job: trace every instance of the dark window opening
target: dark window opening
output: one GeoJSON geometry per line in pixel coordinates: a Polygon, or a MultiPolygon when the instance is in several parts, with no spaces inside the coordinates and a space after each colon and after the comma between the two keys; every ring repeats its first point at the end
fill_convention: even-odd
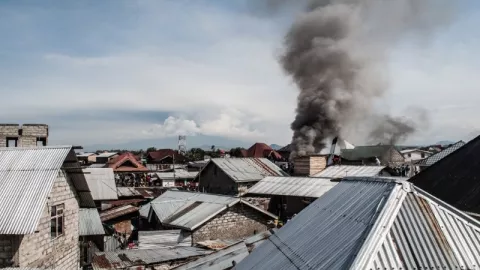
{"type": "Polygon", "coordinates": [[[51,238],[53,239],[59,237],[64,234],[64,204],[59,204],[61,205],[53,206],[51,208],[51,238]]]}
{"type": "Polygon", "coordinates": [[[423,153],[421,153],[421,158],[425,158],[425,154],[423,153]]]}
{"type": "Polygon", "coordinates": [[[18,145],[18,138],[12,137],[8,137],[10,138],[6,138],[7,145],[5,146],[8,147],[17,147],[18,145]]]}
{"type": "Polygon", "coordinates": [[[45,146],[47,145],[46,140],[46,138],[37,138],[36,143],[37,146],[45,146]]]}
{"type": "Polygon", "coordinates": [[[409,152],[408,157],[411,157],[411,154],[409,152]]]}

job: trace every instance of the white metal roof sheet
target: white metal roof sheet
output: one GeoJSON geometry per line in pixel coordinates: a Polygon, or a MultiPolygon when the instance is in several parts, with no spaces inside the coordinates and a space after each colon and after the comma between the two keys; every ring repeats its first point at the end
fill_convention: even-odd
{"type": "Polygon", "coordinates": [[[113,169],[111,168],[87,168],[83,170],[84,176],[88,184],[88,187],[91,193],[93,200],[118,200],[117,189],[115,181],[113,169]]]}
{"type": "Polygon", "coordinates": [[[156,173],[157,177],[163,180],[183,179],[194,179],[198,174],[198,172],[190,172],[186,170],[178,169],[177,168],[175,172],[158,172],[156,173]]]}
{"type": "Polygon", "coordinates": [[[117,196],[120,197],[129,197],[142,196],[142,194],[137,190],[133,187],[116,187],[117,191],[117,196]]]}
{"type": "Polygon", "coordinates": [[[201,270],[219,270],[230,269],[234,264],[238,263],[246,257],[248,256],[249,252],[244,242],[239,243],[211,254],[207,255],[196,260],[172,269],[179,270],[188,270],[192,269],[201,270]]]}
{"type": "Polygon", "coordinates": [[[97,155],[97,157],[108,157],[106,158],[111,157],[118,154],[114,152],[108,152],[106,153],[102,153],[97,155]]]}
{"type": "Polygon", "coordinates": [[[248,190],[247,194],[255,194],[278,195],[318,198],[338,184],[338,181],[333,181],[329,178],[293,177],[266,177],[260,181],[248,190]]]}
{"type": "Polygon", "coordinates": [[[92,265],[94,269],[124,269],[130,267],[141,265],[147,265],[154,264],[193,257],[201,256],[212,253],[212,251],[202,249],[193,247],[175,247],[173,248],[145,249],[134,249],[111,252],[100,252],[95,254],[92,265]]]}
{"type": "Polygon", "coordinates": [[[49,146],[47,147],[23,148],[0,148],[0,234],[29,234],[35,232],[40,218],[46,205],[47,199],[60,170],[69,153],[74,154],[71,146],[49,146]]]}
{"type": "Polygon", "coordinates": [[[98,211],[94,208],[88,209],[81,208],[79,211],[79,235],[81,236],[100,235],[104,235],[105,233],[98,211]]]}
{"type": "Polygon", "coordinates": [[[266,176],[289,176],[285,172],[276,165],[269,160],[265,158],[215,158],[210,161],[216,165],[232,179],[232,180],[240,182],[245,181],[258,181],[262,179],[266,176]]]}
{"type": "Polygon", "coordinates": [[[191,233],[180,230],[161,230],[159,231],[139,231],[138,233],[139,241],[138,249],[149,249],[166,247],[183,246],[192,246],[192,240],[191,233]]]}
{"type": "Polygon", "coordinates": [[[336,165],[334,166],[330,166],[325,169],[319,173],[312,176],[315,177],[334,178],[351,177],[369,177],[378,176],[381,172],[381,171],[385,169],[385,166],[362,166],[340,165],[336,165]]]}
{"type": "Polygon", "coordinates": [[[388,179],[353,179],[345,179],[295,217],[242,261],[235,269],[403,269],[476,269],[480,263],[480,223],[445,203],[403,181],[388,179]]]}

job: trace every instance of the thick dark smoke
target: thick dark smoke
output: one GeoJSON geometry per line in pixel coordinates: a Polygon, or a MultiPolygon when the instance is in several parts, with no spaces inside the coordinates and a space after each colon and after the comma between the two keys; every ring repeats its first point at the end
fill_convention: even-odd
{"type": "MultiPolygon", "coordinates": [[[[372,114],[371,109],[376,98],[380,97],[388,87],[385,70],[387,53],[404,35],[421,31],[422,36],[431,32],[445,20],[446,6],[441,0],[314,0],[306,4],[306,8],[298,17],[286,35],[284,43],[285,50],[280,60],[283,68],[293,79],[300,91],[297,102],[296,116],[291,126],[293,131],[292,146],[292,157],[317,153],[325,147],[325,141],[336,136],[343,137],[345,128],[355,121],[363,120],[372,114]]],[[[415,131],[415,126],[386,115],[372,132],[372,136],[394,142],[404,139],[415,131]]],[[[268,5],[276,4],[280,5],[288,1],[276,1],[268,0],[268,5]]]]}

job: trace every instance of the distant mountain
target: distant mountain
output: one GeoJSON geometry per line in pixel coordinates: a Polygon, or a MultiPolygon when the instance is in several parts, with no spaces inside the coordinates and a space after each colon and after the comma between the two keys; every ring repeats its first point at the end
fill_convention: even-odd
{"type": "Polygon", "coordinates": [[[436,145],[440,145],[444,146],[456,143],[451,141],[445,140],[444,141],[440,141],[434,144],[436,145]]]}
{"type": "Polygon", "coordinates": [[[279,150],[280,149],[284,147],[277,144],[271,144],[270,147],[275,150],[279,150]]]}

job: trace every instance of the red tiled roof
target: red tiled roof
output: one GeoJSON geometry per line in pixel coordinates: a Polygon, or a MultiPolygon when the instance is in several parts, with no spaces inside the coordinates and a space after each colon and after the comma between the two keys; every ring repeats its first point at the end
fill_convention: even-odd
{"type": "Polygon", "coordinates": [[[148,153],[148,156],[152,159],[158,161],[162,160],[168,157],[175,157],[176,160],[184,160],[185,158],[184,156],[180,154],[176,151],[171,149],[159,149],[159,150],[151,152],[148,153]]]}
{"type": "Polygon", "coordinates": [[[271,147],[264,143],[255,143],[254,145],[250,147],[247,151],[247,157],[262,158],[272,156],[277,159],[281,159],[282,157],[279,153],[272,149],[271,147]]]}
{"type": "Polygon", "coordinates": [[[127,152],[121,155],[109,162],[108,167],[113,169],[114,171],[119,172],[148,172],[148,169],[140,163],[132,153],[127,152]]]}

